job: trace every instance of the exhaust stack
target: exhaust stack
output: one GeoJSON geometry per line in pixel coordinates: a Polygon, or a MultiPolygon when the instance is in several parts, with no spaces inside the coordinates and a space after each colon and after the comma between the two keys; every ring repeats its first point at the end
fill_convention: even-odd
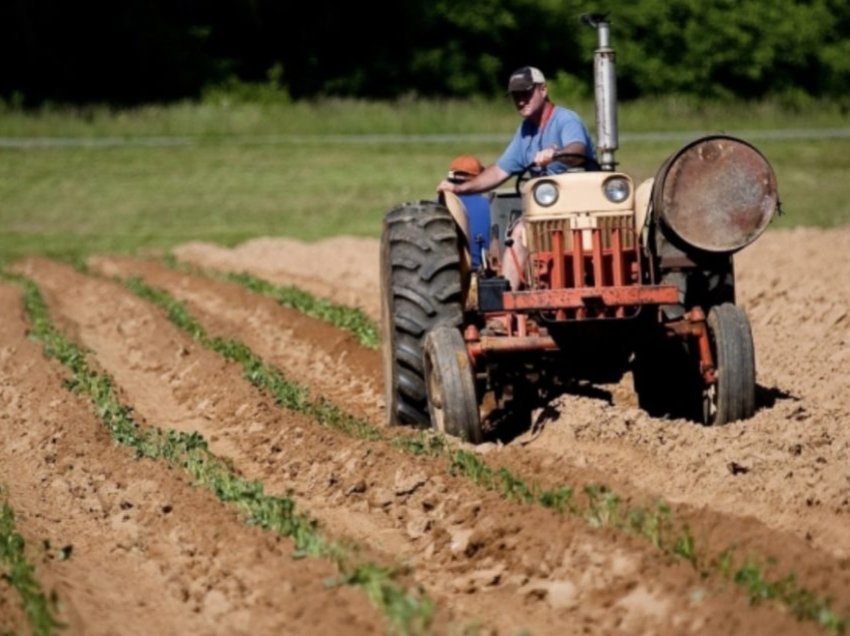
{"type": "Polygon", "coordinates": [[[616,87],[615,54],[610,45],[610,24],[605,14],[585,14],[581,19],[584,24],[597,30],[598,40],[598,47],[594,52],[594,87],[596,111],[597,146],[599,164],[603,170],[614,171],[616,164],[613,153],[618,149],[617,97],[616,87]]]}

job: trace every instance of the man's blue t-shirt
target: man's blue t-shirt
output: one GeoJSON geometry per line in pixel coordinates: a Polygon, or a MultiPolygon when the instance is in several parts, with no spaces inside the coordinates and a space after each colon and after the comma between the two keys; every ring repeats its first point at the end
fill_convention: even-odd
{"type": "MultiPolygon", "coordinates": [[[[537,152],[549,148],[562,148],[574,142],[582,143],[585,147],[587,155],[595,159],[595,149],[590,135],[583,121],[575,112],[556,105],[551,115],[541,131],[538,126],[528,120],[523,120],[510,143],[496,164],[509,175],[518,173],[531,164],[537,152]]],[[[566,171],[568,167],[563,163],[553,162],[540,171],[541,174],[555,174],[566,171]]]]}
{"type": "Polygon", "coordinates": [[[481,194],[458,195],[466,209],[468,221],[472,269],[476,270],[481,264],[481,256],[482,248],[489,249],[490,233],[490,208],[489,199],[481,194]]]}

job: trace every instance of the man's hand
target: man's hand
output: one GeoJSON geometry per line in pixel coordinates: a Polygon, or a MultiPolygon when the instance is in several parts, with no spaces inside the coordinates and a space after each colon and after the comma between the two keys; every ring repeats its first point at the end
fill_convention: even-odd
{"type": "Polygon", "coordinates": [[[537,152],[534,158],[534,164],[540,167],[544,167],[553,161],[555,155],[558,149],[553,147],[554,148],[548,148],[537,152]]]}
{"type": "Polygon", "coordinates": [[[583,143],[573,142],[562,148],[555,147],[544,149],[536,153],[534,160],[534,164],[540,167],[544,167],[554,161],[555,156],[567,154],[576,156],[558,158],[558,161],[565,164],[574,166],[583,165],[584,160],[582,158],[586,153],[586,148],[583,143]]]}
{"type": "Polygon", "coordinates": [[[437,187],[437,192],[449,192],[456,193],[457,184],[452,182],[447,179],[445,179],[439,183],[437,187]]]}
{"type": "Polygon", "coordinates": [[[503,183],[510,175],[495,164],[485,168],[482,173],[466,181],[459,182],[455,182],[445,179],[438,184],[437,188],[437,192],[451,192],[455,194],[471,194],[485,192],[503,183]]]}

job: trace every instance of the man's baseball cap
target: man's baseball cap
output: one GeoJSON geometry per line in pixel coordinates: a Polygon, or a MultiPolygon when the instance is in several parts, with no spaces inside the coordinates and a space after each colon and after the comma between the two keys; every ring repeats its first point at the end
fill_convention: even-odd
{"type": "Polygon", "coordinates": [[[537,67],[525,66],[514,71],[510,76],[508,83],[508,92],[518,92],[530,90],[536,85],[545,83],[545,78],[543,74],[537,67]]]}
{"type": "Polygon", "coordinates": [[[474,177],[482,172],[484,168],[478,158],[473,155],[464,154],[466,155],[460,155],[453,159],[449,167],[448,179],[466,179],[474,177]]]}

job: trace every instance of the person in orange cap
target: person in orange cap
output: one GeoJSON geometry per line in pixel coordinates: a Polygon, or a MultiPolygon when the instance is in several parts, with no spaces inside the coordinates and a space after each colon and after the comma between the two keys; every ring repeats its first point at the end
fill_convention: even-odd
{"type": "Polygon", "coordinates": [[[454,158],[450,164],[447,176],[447,180],[457,183],[461,183],[479,175],[484,170],[484,166],[476,156],[469,154],[463,154],[454,158]]]}
{"type": "MultiPolygon", "coordinates": [[[[473,193],[471,194],[458,194],[466,210],[470,233],[471,263],[473,270],[477,270],[482,264],[482,254],[489,241],[491,220],[489,199],[481,193],[473,193]]],[[[484,171],[484,167],[476,155],[464,154],[454,158],[450,164],[446,180],[452,183],[458,184],[466,182],[478,176],[484,171]]]]}

